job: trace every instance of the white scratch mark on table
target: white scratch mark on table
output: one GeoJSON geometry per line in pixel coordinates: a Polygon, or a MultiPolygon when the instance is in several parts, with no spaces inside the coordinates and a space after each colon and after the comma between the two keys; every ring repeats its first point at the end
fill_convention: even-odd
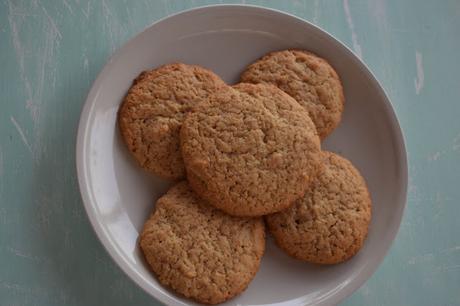
{"type": "Polygon", "coordinates": [[[89,0],[87,3],[86,10],[82,8],[82,10],[81,8],[82,12],[86,19],[89,19],[89,17],[91,9],[91,3],[89,0]]]}
{"type": "Polygon", "coordinates": [[[380,26],[381,27],[386,29],[387,27],[387,19],[385,1],[381,0],[378,0],[374,2],[371,2],[372,6],[371,5],[373,15],[377,22],[380,26]]]}
{"type": "Polygon", "coordinates": [[[441,154],[441,152],[439,151],[434,153],[433,154],[428,156],[427,160],[430,161],[436,161],[440,158],[441,154]]]}
{"type": "Polygon", "coordinates": [[[83,68],[85,73],[88,73],[89,71],[89,62],[87,57],[85,53],[84,57],[83,68]]]}
{"type": "Polygon", "coordinates": [[[315,0],[314,3],[314,9],[313,22],[316,24],[318,24],[320,11],[319,6],[319,0],[315,0]]]}
{"type": "Polygon", "coordinates": [[[43,261],[42,259],[36,256],[31,255],[17,249],[11,247],[7,247],[7,250],[11,253],[18,257],[20,257],[29,260],[39,262],[43,261]]]}
{"type": "Polygon", "coordinates": [[[452,145],[450,149],[445,149],[437,151],[427,156],[427,161],[432,162],[439,160],[440,158],[451,150],[455,152],[456,152],[460,151],[460,133],[458,133],[452,140],[452,145]]]}
{"type": "MultiPolygon", "coordinates": [[[[29,112],[33,122],[37,124],[39,120],[40,114],[42,95],[43,89],[45,85],[45,77],[48,75],[53,77],[50,83],[51,87],[55,87],[55,74],[46,73],[47,64],[51,64],[54,53],[54,47],[59,44],[59,40],[62,36],[54,21],[49,15],[45,8],[41,6],[43,14],[46,19],[49,29],[45,29],[46,34],[45,41],[45,47],[34,50],[37,57],[41,59],[37,61],[37,80],[35,88],[35,93],[29,81],[30,71],[26,71],[25,62],[25,56],[27,49],[21,42],[19,25],[23,24],[24,15],[18,14],[18,8],[14,6],[10,0],[8,3],[9,10],[8,19],[11,30],[11,34],[16,56],[18,61],[19,69],[19,75],[22,83],[24,84],[26,96],[25,107],[29,112]]],[[[39,3],[33,1],[34,9],[38,9],[39,3]]]]}
{"type": "Polygon", "coordinates": [[[45,7],[44,8],[43,4],[40,4],[40,6],[43,12],[50,23],[53,29],[57,35],[58,35],[60,39],[62,39],[62,35],[54,20],[49,14],[45,7]]]}
{"type": "Polygon", "coordinates": [[[460,133],[458,134],[457,134],[453,140],[452,150],[455,151],[456,151],[460,150],[460,133]]]}
{"type": "Polygon", "coordinates": [[[129,28],[135,28],[134,19],[130,8],[127,4],[126,9],[126,13],[128,17],[128,22],[129,28]]]}
{"type": "Polygon", "coordinates": [[[408,262],[409,265],[421,264],[425,264],[429,262],[437,260],[439,261],[440,260],[440,256],[445,256],[454,252],[460,251],[460,246],[454,246],[449,248],[438,251],[434,253],[428,253],[414,256],[409,259],[408,262]]]}
{"type": "Polygon", "coordinates": [[[18,58],[18,62],[20,69],[21,74],[24,74],[24,52],[19,36],[19,32],[17,28],[17,25],[15,21],[18,21],[12,16],[16,15],[15,13],[15,9],[12,4],[11,1],[8,1],[8,6],[9,10],[8,19],[11,31],[15,52],[18,58]]]}
{"type": "Polygon", "coordinates": [[[446,272],[455,270],[460,269],[460,265],[451,265],[449,266],[442,266],[437,268],[436,270],[439,272],[446,272]]]}
{"type": "Polygon", "coordinates": [[[47,18],[48,20],[49,31],[47,31],[45,38],[45,43],[44,48],[42,52],[42,59],[39,65],[39,73],[37,79],[37,92],[35,97],[37,101],[42,101],[42,92],[45,85],[45,78],[47,75],[47,67],[50,78],[52,76],[53,78],[50,83],[51,87],[55,88],[55,71],[50,69],[51,64],[55,65],[53,61],[54,55],[54,51],[55,47],[59,46],[61,35],[55,24],[51,18],[47,18]]]}
{"type": "Polygon", "coordinates": [[[418,51],[417,50],[415,54],[416,64],[416,70],[417,76],[415,80],[414,78],[414,82],[416,93],[418,96],[424,85],[424,78],[423,61],[422,54],[418,51]]]}
{"type": "Polygon", "coordinates": [[[426,254],[418,255],[410,258],[407,263],[411,265],[418,264],[429,262],[434,260],[435,258],[434,254],[430,253],[428,253],[426,254]]]}
{"type": "Polygon", "coordinates": [[[72,16],[73,15],[74,15],[73,9],[72,8],[67,1],[68,0],[63,0],[64,6],[68,9],[72,16]]]}
{"type": "Polygon", "coordinates": [[[440,252],[442,253],[450,253],[458,251],[460,251],[460,245],[458,246],[456,246],[445,249],[440,252]]]}
{"type": "Polygon", "coordinates": [[[46,228],[51,224],[50,220],[51,220],[53,213],[56,213],[56,209],[52,209],[51,206],[53,202],[53,200],[52,196],[48,195],[43,195],[38,204],[37,215],[38,220],[41,227],[46,228]]]}
{"type": "Polygon", "coordinates": [[[108,31],[110,42],[111,52],[113,53],[115,49],[115,42],[114,37],[113,26],[111,23],[111,19],[113,18],[112,13],[105,0],[102,0],[102,11],[105,19],[105,23],[108,29],[108,31]]]}
{"type": "Polygon", "coordinates": [[[349,29],[351,31],[351,35],[353,48],[355,52],[359,58],[362,58],[362,50],[360,44],[358,43],[358,39],[357,34],[356,34],[354,25],[349,6],[348,0],[343,0],[343,5],[346,18],[349,29]]]}
{"type": "MultiPolygon", "coordinates": [[[[170,9],[168,4],[169,2],[169,0],[162,0],[162,2],[166,15],[170,15],[170,9]]],[[[245,4],[245,2],[242,2],[242,4],[245,4]]]]}
{"type": "Polygon", "coordinates": [[[365,284],[361,287],[360,291],[363,297],[364,296],[370,296],[371,293],[368,285],[366,284],[365,284]]]}
{"type": "Polygon", "coordinates": [[[304,1],[296,0],[292,0],[293,6],[296,7],[300,7],[298,8],[303,7],[301,8],[305,7],[304,5],[304,1]]]}
{"type": "Polygon", "coordinates": [[[13,124],[14,125],[22,140],[22,141],[26,147],[27,147],[31,154],[32,153],[33,153],[31,146],[28,141],[24,133],[22,128],[21,127],[17,122],[13,116],[11,116],[10,119],[13,124]]]}
{"type": "Polygon", "coordinates": [[[7,289],[11,291],[15,291],[22,294],[33,296],[48,296],[49,294],[41,289],[42,288],[34,288],[22,287],[21,285],[13,283],[0,280],[0,288],[4,288],[7,289]]]}
{"type": "Polygon", "coordinates": [[[24,56],[25,58],[25,50],[22,44],[20,39],[18,26],[17,22],[22,21],[25,15],[17,14],[16,10],[11,1],[8,1],[9,14],[8,15],[8,20],[10,27],[13,44],[19,67],[19,73],[21,81],[24,85],[26,94],[26,107],[30,112],[32,118],[35,123],[37,119],[36,113],[32,106],[33,104],[33,95],[32,88],[29,81],[25,71],[24,56]]]}

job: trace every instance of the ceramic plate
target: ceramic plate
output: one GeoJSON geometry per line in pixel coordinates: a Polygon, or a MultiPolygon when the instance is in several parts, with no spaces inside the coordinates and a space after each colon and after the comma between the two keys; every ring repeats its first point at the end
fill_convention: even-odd
{"type": "Polygon", "coordinates": [[[266,252],[257,275],[245,292],[224,305],[333,305],[348,296],[368,279],[383,259],[398,231],[406,199],[407,175],[406,153],[400,127],[390,103],[381,86],[365,65],[346,47],[321,29],[303,20],[281,12],[258,7],[229,5],[221,5],[194,9],[174,15],[157,22],[135,37],[116,52],[104,68],[93,85],[82,111],[77,140],[77,165],[80,188],[86,211],[98,237],[114,260],[133,281],[158,300],[169,305],[194,305],[194,303],[177,295],[160,285],[145,263],[137,243],[139,231],[154,206],[155,200],[167,190],[170,182],[148,176],[136,165],[121,141],[116,122],[117,110],[132,81],[141,71],[176,61],[204,66],[214,71],[230,84],[235,83],[244,67],[268,52],[289,48],[297,48],[310,50],[325,58],[335,67],[343,82],[346,99],[345,110],[341,124],[323,144],[323,148],[342,154],[354,163],[366,179],[373,199],[373,216],[368,237],[363,249],[347,263],[331,266],[315,266],[292,259],[280,251],[269,237],[266,252]]]}

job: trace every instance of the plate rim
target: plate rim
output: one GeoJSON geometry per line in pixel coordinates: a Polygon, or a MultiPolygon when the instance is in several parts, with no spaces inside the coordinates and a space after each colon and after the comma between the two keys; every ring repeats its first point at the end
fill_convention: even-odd
{"type": "MultiPolygon", "coordinates": [[[[186,15],[219,9],[247,9],[262,12],[268,12],[278,14],[305,24],[312,28],[347,52],[360,68],[376,86],[385,103],[385,107],[390,117],[390,123],[394,128],[397,153],[397,159],[400,163],[401,183],[402,181],[400,200],[402,204],[398,213],[397,225],[391,229],[389,234],[391,238],[385,251],[376,255],[376,264],[360,275],[351,283],[331,295],[325,300],[320,300],[318,305],[334,305],[348,297],[363,285],[377,270],[392,247],[400,228],[407,204],[408,182],[408,160],[404,134],[392,103],[383,87],[368,66],[347,46],[327,31],[312,23],[302,18],[281,10],[257,5],[235,4],[214,4],[195,7],[170,14],[150,24],[134,35],[114,51],[98,74],[91,87],[83,105],[80,115],[76,140],[76,166],[79,188],[82,201],[93,231],[113,262],[139,287],[156,300],[166,305],[193,305],[194,301],[181,302],[157,290],[151,291],[147,285],[146,280],[136,273],[120,254],[118,249],[111,242],[103,226],[98,222],[92,204],[93,200],[90,193],[90,187],[88,183],[85,157],[87,136],[89,132],[88,125],[89,118],[99,92],[100,86],[113,63],[141,36],[154,27],[171,18],[179,18],[186,15]]],[[[286,305],[284,301],[273,305],[286,305]]],[[[297,299],[302,304],[302,298],[297,299]]]]}

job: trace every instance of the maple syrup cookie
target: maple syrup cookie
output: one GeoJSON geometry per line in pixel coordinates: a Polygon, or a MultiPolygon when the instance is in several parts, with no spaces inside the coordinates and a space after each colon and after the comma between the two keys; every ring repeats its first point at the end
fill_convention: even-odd
{"type": "Polygon", "coordinates": [[[258,83],[264,83],[273,84],[291,96],[308,111],[318,131],[319,136],[323,139],[328,135],[336,128],[340,121],[344,106],[344,94],[340,79],[333,67],[325,60],[309,52],[300,50],[285,50],[283,51],[273,52],[266,55],[254,63],[248,66],[241,76],[241,82],[258,83]]]}
{"type": "Polygon", "coordinates": [[[297,199],[303,195],[321,167],[320,141],[315,128],[306,110],[299,105],[294,99],[274,86],[263,84],[246,84],[242,83],[213,94],[209,100],[199,104],[185,119],[181,131],[181,147],[189,182],[197,194],[214,206],[232,215],[241,216],[259,216],[276,212],[287,208],[297,199]]]}
{"type": "Polygon", "coordinates": [[[212,93],[225,84],[217,75],[207,69],[197,66],[176,63],[162,66],[154,70],[142,72],[134,81],[119,110],[118,120],[121,133],[127,146],[141,167],[161,177],[171,179],[176,179],[186,176],[179,145],[179,131],[186,113],[196,104],[204,100],[212,93]]]}
{"type": "Polygon", "coordinates": [[[205,203],[190,188],[188,183],[184,181],[174,186],[163,196],[157,202],[154,212],[146,222],[140,237],[140,245],[148,263],[162,284],[185,296],[201,303],[212,304],[220,303],[244,291],[257,272],[265,247],[265,237],[264,224],[262,218],[251,218],[233,217],[205,203]]]}
{"type": "Polygon", "coordinates": [[[369,225],[371,218],[371,199],[364,180],[356,168],[346,159],[330,152],[323,152],[324,169],[314,180],[309,190],[304,197],[296,201],[293,206],[281,212],[267,216],[266,220],[270,231],[281,248],[293,257],[313,263],[326,264],[334,264],[342,262],[350,258],[360,250],[367,235],[369,225]]]}

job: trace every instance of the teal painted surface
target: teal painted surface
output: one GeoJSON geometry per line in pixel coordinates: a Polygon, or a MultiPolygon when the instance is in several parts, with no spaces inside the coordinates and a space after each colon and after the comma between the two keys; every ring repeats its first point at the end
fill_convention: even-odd
{"type": "MultiPolygon", "coordinates": [[[[192,7],[213,3],[209,1],[100,1],[74,0],[54,1],[41,0],[29,1],[0,1],[0,305],[111,305],[159,305],[125,276],[106,254],[89,225],[79,196],[75,168],[75,139],[80,111],[92,82],[113,51],[146,26],[164,16],[192,7]]],[[[410,167],[410,185],[407,208],[399,235],[386,259],[372,278],[342,305],[460,305],[460,139],[460,35],[460,1],[310,1],[247,1],[251,3],[280,9],[309,20],[328,31],[355,51],[369,66],[388,92],[401,123],[407,143],[410,167]]]]}

